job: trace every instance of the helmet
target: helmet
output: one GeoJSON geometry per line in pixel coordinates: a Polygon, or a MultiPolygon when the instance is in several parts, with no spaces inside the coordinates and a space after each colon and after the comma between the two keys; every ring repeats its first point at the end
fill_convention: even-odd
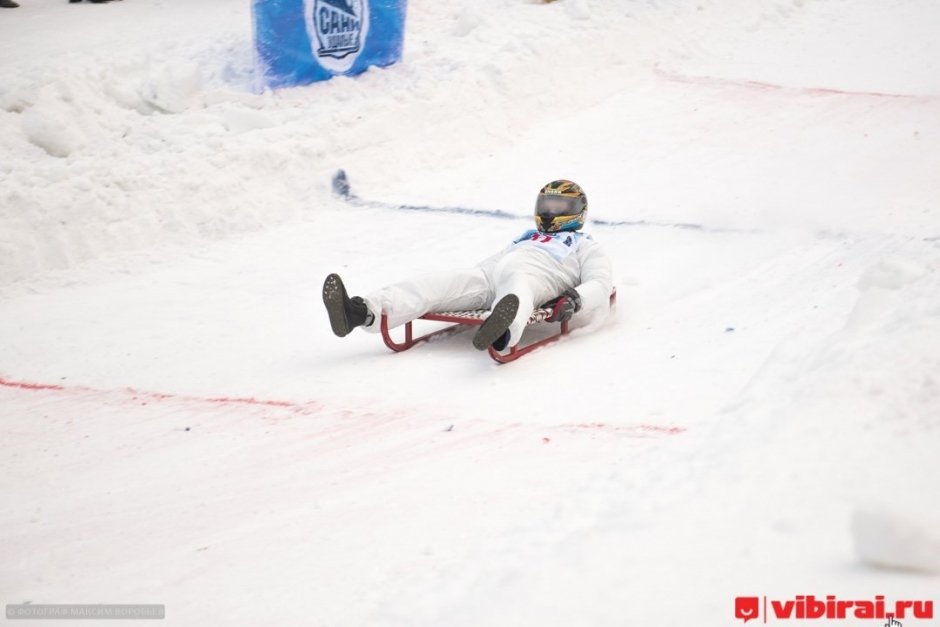
{"type": "Polygon", "coordinates": [[[556,180],[542,187],[538,195],[535,208],[535,219],[538,230],[547,233],[562,231],[574,231],[583,227],[588,206],[586,196],[580,186],[570,180],[556,180]]]}

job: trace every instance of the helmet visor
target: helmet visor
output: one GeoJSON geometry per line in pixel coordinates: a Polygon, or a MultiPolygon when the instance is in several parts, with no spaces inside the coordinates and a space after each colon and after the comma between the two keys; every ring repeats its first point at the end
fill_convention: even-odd
{"type": "Polygon", "coordinates": [[[557,195],[540,195],[537,200],[536,207],[536,214],[540,216],[551,218],[561,216],[567,216],[579,214],[581,210],[581,198],[569,197],[557,195]]]}

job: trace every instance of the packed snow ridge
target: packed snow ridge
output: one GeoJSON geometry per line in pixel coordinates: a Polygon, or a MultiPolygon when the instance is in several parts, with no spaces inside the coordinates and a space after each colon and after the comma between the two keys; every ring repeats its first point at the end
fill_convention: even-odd
{"type": "Polygon", "coordinates": [[[179,624],[514,625],[730,624],[737,596],[935,599],[940,570],[940,135],[939,5],[932,0],[705,0],[409,1],[404,59],[396,65],[305,87],[255,94],[249,4],[242,0],[138,0],[100,4],[25,0],[0,16],[0,481],[0,586],[7,603],[156,602],[179,624]],[[324,276],[339,271],[352,293],[363,294],[419,272],[475,264],[530,227],[535,192],[556,177],[574,179],[588,192],[588,231],[613,259],[619,303],[612,315],[510,365],[495,366],[459,334],[394,355],[368,333],[332,336],[319,296],[324,276]],[[346,169],[363,204],[347,203],[330,191],[331,176],[346,169]],[[484,209],[519,217],[394,210],[396,204],[484,209]]]}

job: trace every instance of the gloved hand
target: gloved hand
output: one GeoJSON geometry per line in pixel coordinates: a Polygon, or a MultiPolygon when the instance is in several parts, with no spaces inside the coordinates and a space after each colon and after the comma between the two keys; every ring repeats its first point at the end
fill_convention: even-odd
{"type": "Polygon", "coordinates": [[[578,292],[573,288],[569,288],[558,297],[542,305],[542,307],[550,307],[553,311],[552,315],[545,320],[551,322],[565,322],[570,320],[582,307],[581,298],[578,292]]]}

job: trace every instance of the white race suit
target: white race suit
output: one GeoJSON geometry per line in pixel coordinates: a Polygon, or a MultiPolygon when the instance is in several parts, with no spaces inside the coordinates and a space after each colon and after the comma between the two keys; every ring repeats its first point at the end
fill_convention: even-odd
{"type": "Polygon", "coordinates": [[[363,298],[376,319],[366,330],[379,331],[381,312],[386,314],[390,329],[429,313],[489,309],[504,296],[511,293],[519,298],[519,310],[510,327],[510,347],[518,343],[532,311],[539,305],[556,297],[569,288],[576,288],[582,300],[582,312],[608,306],[612,287],[612,270],[610,260],[599,245],[588,235],[578,232],[544,233],[529,229],[503,250],[472,267],[460,270],[433,273],[390,285],[363,298]]]}

